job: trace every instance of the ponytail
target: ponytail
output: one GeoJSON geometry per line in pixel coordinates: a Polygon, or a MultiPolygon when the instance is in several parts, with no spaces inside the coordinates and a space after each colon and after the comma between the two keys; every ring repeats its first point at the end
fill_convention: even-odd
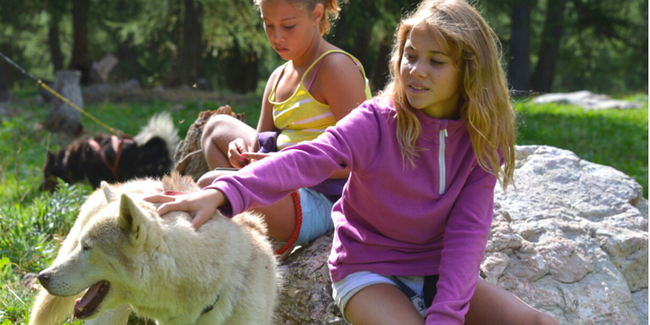
{"type": "Polygon", "coordinates": [[[259,8],[262,2],[269,1],[286,1],[291,4],[298,8],[306,10],[309,12],[313,12],[317,4],[322,4],[324,8],[324,13],[319,26],[320,34],[323,35],[327,34],[330,30],[334,20],[338,19],[341,8],[339,2],[348,2],[348,0],[254,0],[254,4],[259,8]]]}
{"type": "MultiPolygon", "coordinates": [[[[318,0],[314,3],[318,2],[322,3],[324,7],[324,16],[320,23],[320,31],[321,35],[325,35],[331,30],[332,22],[339,18],[339,13],[341,9],[340,5],[338,0],[318,0]]],[[[348,0],[340,0],[346,2],[348,0]]]]}

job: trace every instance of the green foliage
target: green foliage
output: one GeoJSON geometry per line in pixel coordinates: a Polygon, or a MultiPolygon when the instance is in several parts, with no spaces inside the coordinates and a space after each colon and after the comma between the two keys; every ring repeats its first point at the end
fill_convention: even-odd
{"type": "Polygon", "coordinates": [[[0,290],[0,325],[21,324],[26,324],[29,318],[28,315],[31,305],[31,301],[34,294],[31,290],[19,284],[18,281],[8,281],[0,290]]]}
{"type": "Polygon", "coordinates": [[[62,238],[69,230],[76,217],[78,209],[88,195],[88,188],[74,185],[70,186],[64,183],[59,183],[59,189],[51,196],[47,194],[41,194],[28,204],[9,204],[0,206],[0,228],[2,232],[0,236],[0,255],[9,258],[17,271],[21,273],[39,271],[51,263],[53,255],[58,244],[62,238]]]}
{"type": "Polygon", "coordinates": [[[648,72],[648,19],[647,14],[648,0],[630,0],[623,6],[616,2],[606,1],[575,0],[568,3],[563,41],[560,51],[554,88],[569,91],[587,89],[595,92],[615,95],[647,90],[648,72]]]}
{"type": "MultiPolygon", "coordinates": [[[[648,0],[629,0],[623,5],[615,1],[589,0],[567,0],[564,13],[560,46],[552,90],[559,92],[565,92],[581,90],[589,90],[593,92],[617,95],[647,90],[648,72],[648,0]]],[[[486,0],[477,2],[477,6],[495,31],[504,46],[505,56],[503,61],[507,64],[509,60],[509,45],[511,29],[511,11],[514,4],[525,2],[520,0],[486,0]]],[[[527,0],[531,8],[530,27],[530,51],[531,69],[534,69],[541,46],[541,37],[548,0],[527,0]]]]}
{"type": "MultiPolygon", "coordinates": [[[[648,70],[648,32],[648,0],[628,0],[624,5],[612,0],[568,0],[564,11],[561,41],[553,87],[555,91],[589,90],[613,95],[647,90],[648,70]]],[[[182,24],[182,1],[123,0],[115,1],[90,0],[88,36],[90,59],[97,59],[107,51],[117,55],[121,61],[113,77],[121,80],[136,78],[145,86],[170,85],[175,79],[182,24]]],[[[264,33],[258,11],[250,0],[197,0],[203,4],[203,76],[211,81],[216,88],[224,89],[230,77],[224,75],[229,65],[227,60],[253,52],[259,71],[258,79],[263,83],[281,60],[270,47],[264,33]]],[[[0,0],[0,49],[39,78],[52,79],[53,75],[47,35],[51,23],[58,25],[64,62],[71,58],[73,32],[70,0],[0,0]]],[[[382,62],[377,49],[393,34],[401,16],[415,7],[419,0],[378,1],[352,1],[343,4],[340,19],[327,39],[360,58],[371,80],[375,62],[382,62]]],[[[474,2],[501,39],[507,56],[510,36],[511,10],[520,0],[485,0],[474,2]]],[[[541,43],[540,41],[548,0],[529,0],[531,11],[530,60],[534,69],[541,43]]],[[[9,77],[25,83],[31,82],[12,72],[9,77]]]]}
{"type": "Polygon", "coordinates": [[[1,281],[7,284],[0,291],[0,300],[2,304],[0,311],[0,324],[8,322],[15,324],[26,322],[35,294],[31,289],[19,283],[22,276],[29,272],[37,272],[47,267],[53,261],[55,254],[62,239],[68,232],[76,217],[78,209],[87,196],[88,190],[82,187],[70,186],[62,182],[57,192],[52,196],[48,194],[41,194],[28,204],[10,203],[0,205],[0,273],[1,281]]]}

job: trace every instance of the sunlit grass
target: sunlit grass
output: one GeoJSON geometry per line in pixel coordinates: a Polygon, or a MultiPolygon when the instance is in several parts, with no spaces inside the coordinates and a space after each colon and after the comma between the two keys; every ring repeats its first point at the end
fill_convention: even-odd
{"type": "Polygon", "coordinates": [[[582,159],[616,168],[633,178],[644,187],[644,196],[648,198],[648,113],[646,96],[645,108],[620,110],[613,109],[605,110],[588,110],[577,106],[556,104],[546,104],[540,105],[525,101],[516,102],[515,107],[518,112],[519,129],[518,136],[518,144],[528,144],[547,145],[566,149],[574,152],[582,159]]]}

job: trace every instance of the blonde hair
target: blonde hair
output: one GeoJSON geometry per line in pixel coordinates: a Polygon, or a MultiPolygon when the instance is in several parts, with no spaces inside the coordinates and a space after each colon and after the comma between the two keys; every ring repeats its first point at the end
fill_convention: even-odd
{"type": "MultiPolygon", "coordinates": [[[[291,4],[296,8],[305,10],[308,12],[313,12],[317,4],[323,4],[324,8],[324,17],[321,19],[319,27],[321,35],[325,35],[330,31],[333,21],[339,17],[339,13],[341,9],[339,4],[339,0],[254,0],[254,3],[259,9],[264,2],[270,3],[278,1],[285,1],[291,4]]],[[[340,0],[346,2],[349,0],[340,0]]]]}
{"type": "Polygon", "coordinates": [[[424,26],[448,46],[455,63],[461,74],[460,116],[467,127],[477,161],[480,167],[496,176],[504,189],[512,180],[514,169],[514,149],[516,138],[515,114],[511,105],[504,71],[500,63],[500,44],[495,34],[475,8],[463,0],[423,0],[412,14],[403,19],[398,29],[390,61],[391,81],[384,90],[384,95],[390,96],[396,108],[398,121],[397,136],[403,158],[413,166],[415,157],[418,157],[416,141],[421,133],[421,125],[415,114],[415,110],[408,102],[400,76],[400,67],[405,44],[413,28],[424,26]],[[505,161],[503,170],[501,169],[499,151],[500,149],[505,161]]]}

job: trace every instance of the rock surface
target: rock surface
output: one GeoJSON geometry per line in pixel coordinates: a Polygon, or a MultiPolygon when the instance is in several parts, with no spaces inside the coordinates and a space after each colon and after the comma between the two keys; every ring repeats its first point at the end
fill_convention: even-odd
{"type": "MultiPolygon", "coordinates": [[[[495,191],[495,204],[493,224],[481,269],[487,280],[504,288],[534,307],[555,317],[561,325],[602,324],[646,324],[648,315],[647,200],[642,197],[642,187],[629,177],[612,168],[582,160],[570,151],[544,146],[523,146],[517,148],[516,188],[509,187],[505,193],[499,186],[495,191]]],[[[278,324],[345,324],[331,298],[331,290],[326,261],[331,247],[332,234],[328,234],[291,254],[280,266],[286,280],[278,311],[278,324]]]]}
{"type": "Polygon", "coordinates": [[[518,147],[517,153],[516,190],[510,189],[506,192],[497,187],[495,191],[495,214],[482,268],[490,282],[498,284],[530,304],[556,317],[560,324],[639,324],[647,322],[647,292],[648,280],[647,235],[648,215],[642,187],[629,177],[612,168],[582,160],[570,151],[544,146],[518,147]],[[639,310],[638,305],[646,305],[645,313],[639,310]]]}

